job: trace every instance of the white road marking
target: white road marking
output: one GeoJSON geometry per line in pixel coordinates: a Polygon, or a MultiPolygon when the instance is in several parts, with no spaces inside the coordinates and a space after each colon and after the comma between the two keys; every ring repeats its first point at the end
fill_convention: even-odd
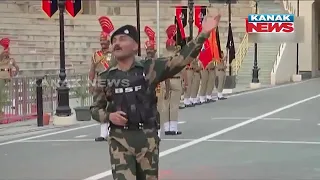
{"type": "MultiPolygon", "coordinates": [[[[212,139],[210,140],[206,140],[202,142],[217,142],[236,143],[253,143],[272,144],[299,144],[316,145],[320,145],[320,140],[319,142],[315,141],[277,141],[259,140],[217,140],[212,139]]],[[[40,143],[59,142],[95,142],[94,139],[59,139],[55,140],[29,140],[21,142],[22,143],[40,143]]],[[[189,141],[193,141],[197,139],[162,139],[162,141],[183,141],[181,142],[189,141]]]]}
{"type": "Polygon", "coordinates": [[[57,131],[49,133],[29,137],[16,140],[9,141],[1,143],[0,142],[0,146],[16,143],[29,140],[45,137],[55,135],[64,133],[73,131],[87,128],[97,126],[101,124],[92,124],[90,125],[89,125],[73,128],[60,131],[57,131]]]}
{"type": "MultiPolygon", "coordinates": [[[[58,142],[95,142],[94,139],[47,139],[43,140],[28,140],[20,142],[18,143],[41,143],[58,142]]],[[[191,141],[196,139],[161,139],[161,141],[191,141]]]]}
{"type": "Polygon", "coordinates": [[[269,120],[274,121],[272,120],[277,121],[299,121],[302,119],[294,118],[263,118],[263,120],[269,120]]]}
{"type": "MultiPolygon", "coordinates": [[[[16,140],[9,141],[1,143],[0,142],[0,146],[11,144],[28,140],[30,140],[45,137],[55,135],[64,133],[74,131],[91,127],[101,125],[99,124],[93,124],[91,125],[83,126],[75,128],[68,129],[66,130],[58,131],[50,133],[43,134],[35,136],[31,136],[27,138],[24,138],[16,140]]],[[[266,91],[280,88],[284,87],[297,85],[303,83],[315,80],[317,80],[320,78],[313,78],[315,79],[310,79],[298,82],[287,84],[275,86],[265,88],[257,90],[245,92],[241,92],[241,93],[228,96],[229,97],[234,97],[239,96],[246,95],[254,93],[266,91]]]]}
{"type": "MultiPolygon", "coordinates": [[[[214,118],[210,118],[213,120],[244,120],[254,118],[252,117],[218,117],[214,118]]],[[[262,118],[261,120],[279,121],[299,121],[302,119],[292,118],[278,118],[274,117],[276,118],[262,118]]]]}
{"type": "Polygon", "coordinates": [[[178,121],[178,124],[182,124],[186,123],[186,121],[178,121]]]}
{"type": "MultiPolygon", "coordinates": [[[[258,92],[262,92],[264,91],[276,89],[284,87],[292,86],[293,85],[297,85],[302,83],[311,81],[319,79],[318,80],[320,79],[318,78],[314,78],[312,79],[308,79],[303,81],[292,83],[280,85],[268,87],[256,90],[249,91],[245,92],[242,92],[240,93],[227,96],[225,97],[233,97],[245,95],[254,93],[258,92]]],[[[250,90],[249,88],[248,90],[250,90]]]]}
{"type": "Polygon", "coordinates": [[[95,142],[95,140],[93,139],[55,139],[51,140],[49,139],[47,140],[28,140],[20,142],[21,143],[42,143],[57,142],[91,142],[89,141],[95,142]]]}
{"type": "Polygon", "coordinates": [[[300,141],[274,141],[258,140],[209,140],[206,142],[222,142],[239,143],[257,143],[274,144],[305,144],[316,145],[320,145],[320,142],[300,141]]]}
{"type": "MultiPolygon", "coordinates": [[[[259,140],[229,140],[225,139],[227,140],[206,140],[202,142],[221,142],[240,143],[257,143],[276,144],[309,144],[320,145],[320,140],[319,142],[313,141],[277,141],[259,140]]],[[[94,139],[59,139],[55,140],[30,140],[24,141],[21,143],[39,143],[58,142],[95,142],[94,139]]],[[[193,141],[198,139],[162,139],[162,141],[193,141]]]]}
{"type": "MultiPolygon", "coordinates": [[[[271,144],[303,144],[316,145],[320,145],[320,140],[319,142],[315,141],[278,141],[260,140],[238,140],[218,139],[212,139],[210,140],[206,140],[203,142],[219,142],[236,143],[254,143],[271,144]]],[[[161,140],[170,141],[193,141],[196,139],[163,139],[161,140]]]]}
{"type": "MultiPolygon", "coordinates": [[[[219,131],[197,139],[191,141],[175,147],[161,152],[160,157],[166,156],[168,155],[197,144],[211,139],[215,137],[226,133],[244,126],[254,122],[272,115],[285,110],[293,107],[306,102],[320,97],[320,94],[314,96],[292,103],[274,110],[269,112],[253,118],[242,122],[219,131]]],[[[107,170],[107,171],[94,175],[83,180],[98,180],[106,177],[112,175],[112,171],[111,170],[107,170]]]]}
{"type": "Polygon", "coordinates": [[[75,138],[83,138],[89,136],[87,135],[78,135],[80,136],[75,136],[75,138]]]}

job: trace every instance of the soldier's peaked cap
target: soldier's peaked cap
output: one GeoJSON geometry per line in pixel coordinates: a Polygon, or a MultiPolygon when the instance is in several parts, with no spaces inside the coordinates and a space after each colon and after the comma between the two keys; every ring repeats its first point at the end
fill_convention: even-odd
{"type": "Polygon", "coordinates": [[[121,27],[114,31],[114,32],[111,37],[111,42],[112,42],[114,37],[117,35],[126,35],[132,38],[135,42],[139,43],[138,32],[136,28],[137,27],[135,27],[131,25],[125,25],[121,27]]]}

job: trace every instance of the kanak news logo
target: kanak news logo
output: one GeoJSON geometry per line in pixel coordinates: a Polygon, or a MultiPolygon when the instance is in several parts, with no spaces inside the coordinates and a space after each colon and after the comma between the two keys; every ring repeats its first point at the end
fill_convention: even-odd
{"type": "Polygon", "coordinates": [[[249,14],[247,19],[246,17],[246,29],[247,33],[293,33],[294,31],[294,15],[292,14],[249,14]]]}

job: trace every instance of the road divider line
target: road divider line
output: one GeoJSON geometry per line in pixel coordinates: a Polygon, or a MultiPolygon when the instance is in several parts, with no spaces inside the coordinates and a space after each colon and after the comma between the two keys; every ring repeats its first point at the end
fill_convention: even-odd
{"type": "Polygon", "coordinates": [[[90,125],[82,126],[74,128],[64,130],[60,131],[57,131],[49,133],[39,135],[35,136],[33,136],[25,138],[14,140],[1,143],[0,142],[0,146],[16,143],[25,141],[39,138],[55,135],[64,133],[73,131],[87,128],[97,126],[100,124],[92,124],[90,125]]]}
{"type": "MultiPolygon", "coordinates": [[[[277,113],[309,101],[320,97],[320,94],[313,96],[287,105],[261,115],[247,120],[229,127],[216,132],[208,135],[188,142],[170,149],[160,152],[160,157],[162,157],[166,156],[195,145],[199,143],[204,142],[213,138],[231,131],[247,125],[267,117],[277,113]]],[[[101,179],[112,175],[112,171],[111,170],[107,170],[107,171],[100,173],[84,179],[85,180],[99,180],[101,179]]]]}

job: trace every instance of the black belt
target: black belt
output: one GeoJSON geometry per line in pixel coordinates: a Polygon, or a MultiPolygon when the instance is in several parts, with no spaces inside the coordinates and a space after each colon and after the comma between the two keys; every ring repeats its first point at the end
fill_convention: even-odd
{"type": "Polygon", "coordinates": [[[0,69],[0,71],[10,71],[10,69],[0,69]]]}
{"type": "Polygon", "coordinates": [[[225,71],[225,69],[218,69],[218,71],[225,71]]]}
{"type": "Polygon", "coordinates": [[[125,126],[121,126],[115,125],[111,123],[110,126],[111,129],[114,128],[128,130],[136,130],[151,129],[155,129],[157,128],[156,125],[147,124],[143,123],[135,124],[129,124],[125,126]]]}

